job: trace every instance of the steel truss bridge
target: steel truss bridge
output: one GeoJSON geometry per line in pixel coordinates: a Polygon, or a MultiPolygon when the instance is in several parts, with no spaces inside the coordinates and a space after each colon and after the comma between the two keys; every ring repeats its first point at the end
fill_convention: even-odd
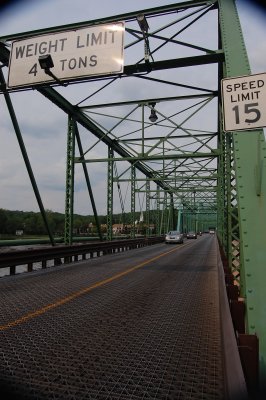
{"type": "Polygon", "coordinates": [[[232,289],[235,293],[233,310],[244,317],[244,330],[247,337],[259,339],[259,365],[261,377],[265,376],[266,345],[265,270],[266,251],[264,222],[266,218],[265,182],[265,167],[266,149],[263,131],[258,129],[240,132],[223,132],[223,114],[220,83],[223,78],[250,75],[251,71],[234,0],[192,0],[95,20],[10,35],[0,38],[0,93],[5,99],[36,199],[46,227],[52,247],[56,244],[45,210],[12,102],[12,93],[32,90],[32,97],[38,92],[66,114],[67,150],[65,201],[65,244],[71,245],[73,241],[73,226],[75,171],[81,166],[88,191],[88,197],[95,219],[99,238],[111,241],[113,237],[113,215],[119,203],[123,224],[130,226],[131,240],[136,237],[136,214],[142,212],[146,236],[151,236],[150,226],[154,225],[156,237],[172,229],[205,231],[209,226],[215,226],[223,260],[232,278],[232,289]],[[63,88],[58,81],[10,90],[5,84],[10,54],[10,45],[14,40],[120,21],[125,21],[125,65],[122,73],[86,77],[69,80],[63,88]],[[95,164],[106,170],[106,199],[107,233],[104,239],[100,226],[94,190],[90,176],[90,167],[95,164]],[[149,27],[143,27],[138,21],[138,16],[145,17],[149,27]],[[128,212],[131,220],[124,220],[128,212]],[[76,86],[79,91],[73,95],[76,86]]]}

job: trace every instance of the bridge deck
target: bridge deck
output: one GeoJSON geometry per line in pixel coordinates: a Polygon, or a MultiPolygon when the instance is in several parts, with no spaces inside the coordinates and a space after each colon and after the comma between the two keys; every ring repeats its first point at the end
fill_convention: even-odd
{"type": "Polygon", "coordinates": [[[223,350],[221,328],[215,238],[206,235],[180,245],[169,245],[161,244],[46,270],[0,279],[1,306],[0,317],[1,324],[0,377],[3,390],[19,399],[181,399],[210,399],[217,400],[225,398],[225,382],[223,366],[223,350]]]}

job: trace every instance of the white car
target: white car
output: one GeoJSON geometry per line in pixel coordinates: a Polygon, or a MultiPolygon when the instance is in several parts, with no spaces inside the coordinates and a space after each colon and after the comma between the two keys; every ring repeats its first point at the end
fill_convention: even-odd
{"type": "Polygon", "coordinates": [[[167,233],[165,237],[165,242],[166,244],[171,243],[183,243],[184,238],[183,234],[177,231],[171,231],[167,233]]]}

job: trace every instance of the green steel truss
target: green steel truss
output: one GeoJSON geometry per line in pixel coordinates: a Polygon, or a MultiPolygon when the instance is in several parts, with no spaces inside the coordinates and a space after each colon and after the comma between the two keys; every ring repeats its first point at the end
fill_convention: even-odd
{"type": "MultiPolygon", "coordinates": [[[[123,73],[115,75],[92,76],[67,82],[73,91],[74,84],[84,82],[76,93],[77,103],[73,104],[68,98],[68,86],[58,91],[56,82],[34,88],[64,112],[69,117],[66,182],[66,218],[65,241],[71,244],[74,183],[74,166],[82,165],[99,236],[103,238],[96,211],[97,200],[86,169],[88,165],[107,171],[106,186],[107,240],[113,240],[113,214],[122,211],[123,225],[127,225],[131,237],[135,237],[136,233],[142,224],[142,234],[163,234],[168,230],[177,227],[185,232],[192,229],[204,231],[214,225],[217,229],[217,234],[245,304],[246,314],[246,332],[258,335],[260,343],[260,365],[262,375],[266,370],[266,313],[264,297],[266,248],[265,243],[265,230],[261,221],[266,221],[265,178],[265,139],[262,131],[237,132],[225,133],[222,126],[223,112],[221,105],[220,80],[225,77],[248,75],[250,70],[234,0],[191,0],[91,21],[15,34],[0,38],[0,61],[5,71],[9,60],[9,44],[16,39],[110,22],[125,21],[125,64],[123,73]],[[138,14],[144,14],[149,24],[147,33],[137,23],[138,14]],[[74,155],[75,137],[78,144],[79,155],[74,155]],[[158,118],[152,122],[149,118],[154,112],[158,118]],[[80,128],[83,132],[83,144],[79,133],[80,128]],[[125,221],[126,212],[131,216],[125,221]],[[118,187],[114,191],[114,181],[118,187]]],[[[0,91],[7,97],[8,93],[2,76],[0,91]]],[[[20,91],[33,89],[25,88],[20,91]]]]}

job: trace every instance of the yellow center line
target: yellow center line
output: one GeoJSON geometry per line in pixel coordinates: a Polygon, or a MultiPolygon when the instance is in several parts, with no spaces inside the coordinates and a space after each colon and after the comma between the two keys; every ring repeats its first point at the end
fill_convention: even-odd
{"type": "Polygon", "coordinates": [[[4,325],[0,325],[0,331],[3,331],[13,327],[21,324],[25,322],[41,315],[49,311],[65,304],[75,299],[80,296],[89,292],[99,287],[103,286],[116,280],[122,277],[127,275],[136,270],[175,251],[186,245],[182,245],[169,251],[162,253],[159,255],[141,263],[124,271],[112,276],[112,277],[102,280],[90,286],[86,287],[67,296],[43,307],[35,311],[29,313],[19,318],[4,325]]]}

